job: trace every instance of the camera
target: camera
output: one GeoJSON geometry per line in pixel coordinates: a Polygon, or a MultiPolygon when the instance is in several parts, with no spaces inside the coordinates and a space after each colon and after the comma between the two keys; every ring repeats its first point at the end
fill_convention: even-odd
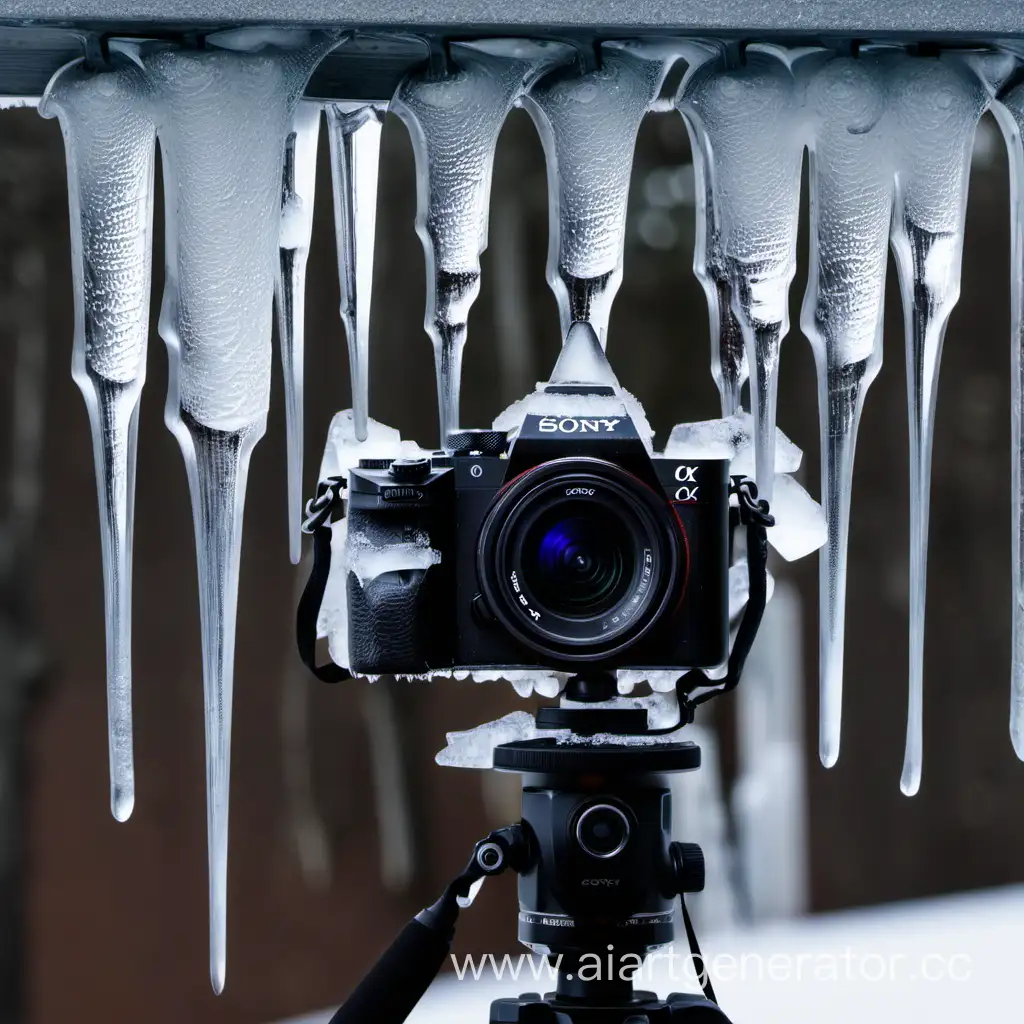
{"type": "Polygon", "coordinates": [[[526,415],[517,431],[469,430],[449,435],[443,452],[408,458],[363,459],[348,474],[347,506],[349,667],[354,674],[402,674],[540,667],[577,672],[582,664],[598,670],[716,667],[728,658],[729,460],[659,457],[650,452],[616,389],[607,385],[557,383],[536,392],[544,411],[526,415]]]}

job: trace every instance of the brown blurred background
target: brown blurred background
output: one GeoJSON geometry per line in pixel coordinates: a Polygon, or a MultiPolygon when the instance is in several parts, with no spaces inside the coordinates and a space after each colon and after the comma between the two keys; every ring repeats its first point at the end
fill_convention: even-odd
{"type": "MultiPolygon", "coordinates": [[[[167,361],[154,325],[141,419],[135,552],[134,656],[137,806],[128,824],[118,825],[108,811],[101,565],[92,461],[85,408],[69,374],[73,323],[63,154],[57,125],[27,110],[6,112],[0,146],[0,280],[7,390],[1,449],[11,506],[0,540],[0,902],[0,1021],[263,1024],[339,1001],[403,922],[440,891],[480,835],[515,816],[515,783],[433,764],[446,730],[466,728],[523,705],[506,684],[317,684],[297,667],[290,631],[299,575],[287,559],[284,432],[278,379],[268,433],[256,451],[249,483],[238,626],[232,793],[228,981],[224,996],[213,997],[208,983],[202,696],[194,552],[186,481],[177,445],[161,423],[167,361]],[[382,814],[372,781],[383,771],[411,806],[413,870],[381,855],[382,814]]],[[[940,391],[934,474],[927,653],[925,774],[921,795],[909,801],[898,792],[906,700],[907,458],[901,310],[893,276],[887,305],[886,364],[869,397],[860,437],[851,538],[843,750],[838,768],[827,772],[816,761],[816,558],[774,570],[795,580],[803,596],[811,909],[819,911],[1019,881],[1024,877],[1024,772],[1007,739],[1010,632],[1008,181],[1002,144],[988,119],[979,133],[968,221],[962,297],[950,324],[940,391]]],[[[717,396],[709,373],[706,305],[691,268],[694,218],[689,148],[681,118],[665,114],[647,118],[637,148],[624,282],[611,321],[609,352],[622,383],[641,398],[661,439],[675,421],[717,416],[717,396]]],[[[547,374],[559,344],[556,310],[544,279],[547,220],[545,174],[540,146],[527,116],[516,111],[499,141],[482,293],[473,311],[464,373],[463,424],[482,425],[547,374]]],[[[424,259],[413,229],[415,195],[411,147],[401,123],[389,116],[383,146],[374,295],[371,413],[423,443],[436,439],[432,355],[422,328],[424,259]]],[[[349,404],[345,344],[339,317],[328,168],[324,143],[308,283],[306,481],[311,492],[330,415],[349,404]]],[[[806,259],[791,292],[793,328],[783,348],[779,424],[806,451],[805,485],[818,493],[816,391],[810,349],[797,328],[806,259]]],[[[511,949],[515,940],[514,880],[490,882],[459,930],[458,952],[511,949]]],[[[734,772],[727,727],[723,729],[724,776],[734,772]]]]}

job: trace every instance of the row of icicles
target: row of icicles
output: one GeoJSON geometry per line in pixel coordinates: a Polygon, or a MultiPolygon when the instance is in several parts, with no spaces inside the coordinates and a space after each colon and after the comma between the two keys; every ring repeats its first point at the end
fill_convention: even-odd
{"type": "MultiPolygon", "coordinates": [[[[880,367],[883,295],[888,246],[896,255],[905,308],[911,455],[911,590],[910,701],[903,791],[914,794],[920,782],[924,613],[930,465],[935,393],[944,328],[958,295],[968,177],[976,122],[991,107],[1005,131],[1015,175],[1024,165],[1019,127],[1024,121],[1024,87],[1007,87],[1018,61],[1001,50],[943,52],[922,57],[893,46],[862,47],[855,53],[751,44],[741,54],[714,42],[669,38],[604,43],[587,54],[560,42],[508,39],[451,43],[445,70],[416,70],[404,80],[389,103],[302,100],[310,74],[324,55],[347,44],[343,33],[248,29],[208,36],[199,50],[163,41],[111,40],[105,67],[74,61],[56,73],[39,105],[42,116],[60,118],[67,153],[76,302],[74,374],[90,409],[98,481],[105,577],[112,810],[123,821],[135,804],[131,706],[131,549],[137,415],[145,371],[149,310],[155,143],[159,137],[166,197],[166,286],[159,325],[172,366],[165,417],[185,456],[194,511],[199,575],[206,722],[212,981],[220,992],[225,974],[228,787],[235,626],[242,515],[249,455],[265,429],[270,389],[272,314],[275,292],[287,406],[291,559],[300,557],[304,273],[310,236],[320,113],[326,111],[332,161],[338,256],[357,433],[366,436],[370,294],[381,121],[388,107],[405,122],[413,138],[418,178],[417,228],[425,249],[428,281],[425,327],[435,349],[441,433],[458,425],[460,369],[469,310],[477,294],[496,141],[508,112],[519,104],[532,115],[546,150],[552,216],[548,272],[564,328],[589,319],[604,344],[611,304],[621,280],[628,187],[637,130],[648,110],[678,108],[691,134],[699,208],[695,268],[708,296],[713,368],[725,416],[738,411],[746,381],[756,428],[756,475],[769,499],[773,479],[778,352],[788,328],[788,289],[794,273],[803,151],[810,150],[811,267],[800,325],[813,346],[819,374],[823,502],[829,537],[821,564],[821,758],[832,766],[839,752],[847,534],[855,437],[866,390],[880,367]],[[675,97],[661,95],[678,60],[687,66],[675,97]]],[[[1013,366],[1014,638],[1011,730],[1017,753],[1024,756],[1024,586],[1021,457],[1021,214],[1015,189],[1013,366]]]]}

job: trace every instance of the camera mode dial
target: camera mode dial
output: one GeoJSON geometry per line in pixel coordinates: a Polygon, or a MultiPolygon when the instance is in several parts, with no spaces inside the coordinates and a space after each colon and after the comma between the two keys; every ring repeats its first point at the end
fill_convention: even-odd
{"type": "Polygon", "coordinates": [[[389,472],[393,480],[400,483],[415,483],[423,481],[431,474],[431,461],[427,458],[407,458],[394,460],[390,465],[389,472]]]}
{"type": "Polygon", "coordinates": [[[489,430],[465,430],[448,434],[445,447],[454,455],[469,455],[473,453],[489,456],[496,456],[504,454],[508,445],[508,438],[506,432],[489,430]]]}

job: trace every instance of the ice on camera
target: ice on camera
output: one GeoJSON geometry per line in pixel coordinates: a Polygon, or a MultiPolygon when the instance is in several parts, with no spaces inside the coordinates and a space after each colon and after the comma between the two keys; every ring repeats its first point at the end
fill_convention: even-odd
{"type": "MultiPolygon", "coordinates": [[[[676,458],[725,458],[731,461],[730,470],[732,474],[754,477],[754,446],[755,426],[750,413],[741,409],[730,416],[718,419],[677,424],[672,430],[664,450],[664,455],[676,458]]],[[[795,473],[800,469],[803,453],[782,431],[776,428],[775,473],[795,473]]]]}
{"type": "MultiPolygon", "coordinates": [[[[669,742],[679,738],[678,730],[661,735],[623,735],[603,733],[582,737],[568,729],[539,729],[533,716],[525,711],[517,711],[469,730],[446,733],[446,745],[435,757],[436,763],[443,766],[485,769],[493,768],[494,749],[501,744],[541,739],[553,740],[560,744],[614,745],[619,746],[646,746],[669,742]]],[[[651,697],[638,699],[622,698],[604,703],[583,705],[563,700],[563,707],[639,707],[648,711],[649,728],[668,728],[679,720],[677,701],[666,694],[656,694],[651,697]]]]}
{"type": "Polygon", "coordinates": [[[653,432],[640,401],[620,386],[592,325],[581,320],[570,326],[558,359],[548,381],[538,383],[535,392],[509,406],[493,421],[492,428],[514,436],[528,415],[586,418],[621,418],[624,414],[630,417],[638,434],[648,450],[653,452],[653,432]],[[614,395],[590,394],[551,394],[543,390],[551,385],[588,384],[613,389],[614,395]]]}
{"type": "Polygon", "coordinates": [[[367,437],[363,440],[358,439],[353,411],[349,409],[336,413],[331,422],[320,467],[320,481],[336,477],[347,478],[349,470],[356,467],[360,459],[387,459],[429,457],[431,452],[422,448],[414,441],[403,441],[398,430],[380,423],[371,418],[367,420],[367,437]]]}

